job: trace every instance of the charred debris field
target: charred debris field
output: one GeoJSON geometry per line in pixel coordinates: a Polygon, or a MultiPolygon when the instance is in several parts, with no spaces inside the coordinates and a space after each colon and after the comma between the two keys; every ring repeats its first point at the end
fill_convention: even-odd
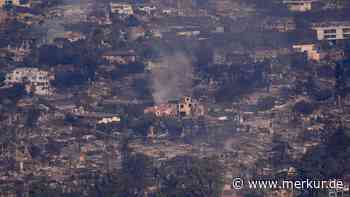
{"type": "Polygon", "coordinates": [[[350,3],[346,0],[0,0],[0,197],[181,197],[309,197],[350,196],[350,60],[350,3]],[[250,184],[256,180],[275,181],[277,186],[255,185],[250,184]],[[327,187],[311,185],[323,180],[327,187]],[[339,185],[332,186],[332,179],[339,185]]]}

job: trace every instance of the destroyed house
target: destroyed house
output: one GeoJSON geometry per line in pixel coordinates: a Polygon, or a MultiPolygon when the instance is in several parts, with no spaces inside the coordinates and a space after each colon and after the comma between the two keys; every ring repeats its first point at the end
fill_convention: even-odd
{"type": "Polygon", "coordinates": [[[149,113],[153,114],[158,117],[175,117],[177,114],[176,105],[171,103],[165,103],[167,104],[162,104],[155,106],[147,108],[144,111],[145,114],[149,113]]]}
{"type": "Polygon", "coordinates": [[[136,55],[135,51],[131,50],[127,51],[108,51],[102,54],[102,58],[109,62],[111,64],[123,64],[134,63],[136,60],[136,55]]]}
{"type": "Polygon", "coordinates": [[[296,29],[296,24],[293,18],[285,17],[283,18],[269,18],[262,22],[262,29],[266,30],[282,32],[287,32],[292,31],[296,29]]]}
{"type": "Polygon", "coordinates": [[[50,95],[52,90],[51,88],[50,81],[54,79],[54,76],[52,75],[48,72],[43,70],[39,70],[38,68],[18,68],[9,73],[6,76],[5,83],[9,85],[17,83],[21,83],[25,85],[25,88],[28,93],[33,93],[39,95],[50,95]]]}
{"type": "Polygon", "coordinates": [[[174,103],[167,103],[154,106],[144,109],[144,113],[151,113],[158,117],[177,117],[175,116],[182,117],[194,117],[203,116],[205,112],[204,106],[199,103],[199,102],[195,100],[190,97],[185,97],[174,103]]]}

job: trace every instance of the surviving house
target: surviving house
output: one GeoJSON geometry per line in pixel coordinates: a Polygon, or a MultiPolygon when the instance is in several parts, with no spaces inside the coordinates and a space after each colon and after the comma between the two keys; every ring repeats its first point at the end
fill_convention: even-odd
{"type": "Polygon", "coordinates": [[[193,30],[195,31],[181,31],[176,33],[177,36],[191,37],[192,36],[198,36],[201,32],[197,30],[193,30]]]}
{"type": "Polygon", "coordinates": [[[83,33],[77,32],[67,31],[69,32],[65,32],[64,35],[64,37],[71,42],[75,42],[77,41],[86,39],[85,35],[81,34],[83,33]]]}
{"type": "Polygon", "coordinates": [[[38,68],[18,68],[9,73],[6,75],[5,84],[9,84],[7,85],[13,84],[20,83],[25,85],[25,90],[29,93],[33,93],[39,95],[50,95],[52,92],[50,81],[54,79],[54,76],[52,75],[48,72],[43,70],[39,70],[38,68]]]}
{"type": "Polygon", "coordinates": [[[320,61],[321,59],[321,54],[315,45],[316,44],[295,44],[297,45],[293,45],[293,49],[297,51],[295,52],[306,53],[307,55],[308,60],[320,61]]]}
{"type": "Polygon", "coordinates": [[[317,1],[318,0],[284,0],[283,3],[287,5],[287,7],[290,11],[303,12],[310,11],[312,9],[313,3],[317,1]]]}
{"type": "Polygon", "coordinates": [[[338,61],[343,59],[345,55],[344,50],[335,48],[331,49],[323,49],[315,44],[310,43],[306,43],[304,44],[297,44],[293,45],[293,49],[297,52],[304,53],[306,53],[308,60],[319,61],[324,61],[322,60],[329,61],[338,61]]]}
{"type": "Polygon", "coordinates": [[[30,7],[31,5],[29,0],[0,0],[0,7],[11,6],[26,7],[30,7]]]}
{"type": "Polygon", "coordinates": [[[134,11],[132,5],[127,3],[115,3],[111,2],[110,5],[111,13],[116,14],[130,16],[128,15],[133,15],[134,13],[134,11]]]}
{"type": "Polygon", "coordinates": [[[141,12],[148,14],[146,15],[151,15],[153,13],[157,10],[157,7],[153,5],[141,5],[137,7],[137,10],[141,12]]]}
{"type": "Polygon", "coordinates": [[[350,37],[350,22],[327,22],[323,23],[316,23],[312,25],[312,29],[314,29],[317,33],[317,39],[320,40],[334,40],[349,39],[350,37]]]}
{"type": "Polygon", "coordinates": [[[223,49],[214,49],[213,54],[213,63],[217,65],[221,65],[226,64],[227,59],[227,55],[225,50],[223,49]]]}
{"type": "Polygon", "coordinates": [[[115,123],[119,123],[121,120],[119,117],[115,116],[111,117],[107,117],[103,118],[96,123],[101,124],[106,124],[115,123]]]}

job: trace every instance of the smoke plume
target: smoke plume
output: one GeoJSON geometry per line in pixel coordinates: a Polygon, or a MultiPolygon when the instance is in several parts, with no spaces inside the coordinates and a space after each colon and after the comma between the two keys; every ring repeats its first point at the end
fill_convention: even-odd
{"type": "Polygon", "coordinates": [[[163,56],[160,63],[158,68],[154,68],[151,72],[152,76],[152,82],[153,98],[156,104],[166,103],[167,101],[178,99],[186,95],[191,95],[192,88],[193,72],[192,59],[188,56],[182,53],[178,53],[171,55],[163,56]]]}

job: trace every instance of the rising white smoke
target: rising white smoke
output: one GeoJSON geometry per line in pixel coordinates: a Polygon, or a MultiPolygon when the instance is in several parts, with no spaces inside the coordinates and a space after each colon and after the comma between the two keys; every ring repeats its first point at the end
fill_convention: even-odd
{"type": "Polygon", "coordinates": [[[160,63],[160,67],[151,70],[152,80],[152,84],[153,98],[156,104],[166,103],[171,100],[175,100],[180,98],[186,95],[191,95],[193,82],[193,71],[192,60],[189,56],[182,53],[175,53],[177,54],[163,56],[160,63]]]}

